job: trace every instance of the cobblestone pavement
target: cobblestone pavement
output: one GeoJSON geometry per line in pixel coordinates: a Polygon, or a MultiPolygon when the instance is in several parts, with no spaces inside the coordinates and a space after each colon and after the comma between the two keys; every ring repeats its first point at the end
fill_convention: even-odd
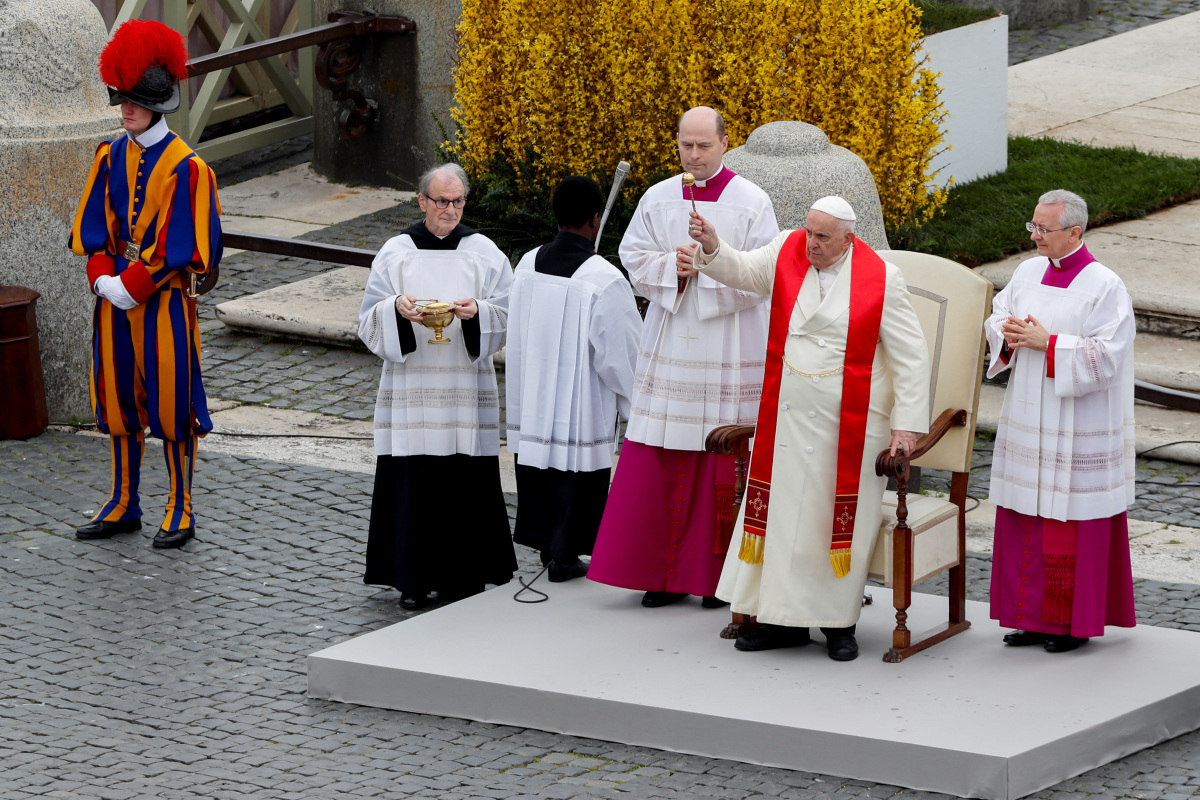
{"type": "Polygon", "coordinates": [[[1101,0],[1100,12],[1084,21],[1037,30],[1023,30],[1011,29],[1009,33],[1009,64],[1012,65],[1156,23],[1171,18],[1200,11],[1200,0],[1101,0]]]}
{"type": "MultiPolygon", "coordinates": [[[[198,538],[183,551],[155,551],[149,546],[150,530],[98,543],[76,542],[70,533],[102,499],[108,478],[106,443],[97,438],[50,432],[27,442],[0,442],[0,636],[0,795],[7,800],[34,798],[289,798],[597,798],[908,798],[934,800],[938,795],[802,772],[763,767],[503,726],[309,700],[305,696],[305,656],[319,648],[403,619],[394,594],[360,584],[370,486],[365,476],[201,453],[197,474],[198,538]]],[[[1082,797],[1182,800],[1200,792],[1200,733],[1153,747],[1032,796],[1038,800],[1073,800],[1082,797]]],[[[1136,587],[1139,617],[1145,623],[1200,630],[1200,587],[1142,582],[1136,587]]],[[[143,473],[150,529],[165,493],[164,474],[151,449],[143,473]]],[[[972,597],[985,597],[990,562],[985,558],[971,558],[972,597]]],[[[519,547],[524,574],[533,572],[533,552],[519,547]]]]}

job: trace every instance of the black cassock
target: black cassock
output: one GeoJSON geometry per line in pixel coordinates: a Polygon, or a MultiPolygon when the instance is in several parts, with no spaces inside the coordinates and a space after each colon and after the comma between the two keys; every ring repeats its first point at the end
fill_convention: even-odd
{"type": "MultiPolygon", "coordinates": [[[[498,456],[441,455],[378,456],[372,501],[364,583],[391,586],[404,593],[422,595],[435,590],[441,599],[457,599],[481,592],[486,584],[507,584],[517,568],[508,516],[501,485],[498,456]]],[[[411,236],[418,249],[456,250],[460,239],[474,232],[461,225],[442,240],[431,234],[421,221],[402,232],[411,236]]],[[[477,357],[480,345],[480,327],[477,317],[461,323],[466,350],[477,357]]],[[[398,315],[397,324],[403,353],[413,352],[417,346],[413,325],[398,315]]]]}
{"type": "MultiPolygon", "coordinates": [[[[591,555],[607,498],[611,477],[611,467],[583,473],[525,466],[517,463],[518,508],[514,539],[516,543],[540,550],[544,561],[551,558],[567,562],[579,555],[591,555]]],[[[555,240],[539,249],[534,260],[534,270],[569,279],[581,265],[595,254],[592,242],[576,234],[560,232],[555,240]]]]}
{"type": "Polygon", "coordinates": [[[502,584],[510,581],[517,566],[500,478],[498,457],[457,454],[445,456],[378,456],[367,549],[365,583],[389,585],[402,592],[420,595],[436,590],[442,599],[456,599],[481,592],[486,584],[502,584]]]}

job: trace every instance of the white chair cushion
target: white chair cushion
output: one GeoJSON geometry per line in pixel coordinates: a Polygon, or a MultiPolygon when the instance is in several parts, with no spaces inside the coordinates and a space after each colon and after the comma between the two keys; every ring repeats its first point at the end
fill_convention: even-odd
{"type": "MultiPolygon", "coordinates": [[[[947,499],[927,495],[909,494],[906,501],[908,510],[907,525],[914,531],[913,585],[958,564],[957,540],[959,508],[947,499]]],[[[868,572],[869,577],[881,581],[889,588],[893,586],[892,533],[896,525],[897,496],[894,491],[885,491],[882,503],[883,517],[868,572]]]]}

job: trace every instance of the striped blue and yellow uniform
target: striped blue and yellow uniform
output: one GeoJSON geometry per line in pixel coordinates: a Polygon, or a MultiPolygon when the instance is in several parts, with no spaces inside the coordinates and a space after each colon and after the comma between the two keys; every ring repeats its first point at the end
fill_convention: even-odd
{"type": "Polygon", "coordinates": [[[192,272],[202,275],[218,264],[223,250],[215,174],[181,138],[170,132],[159,142],[144,149],[127,136],[100,144],[72,226],[72,247],[78,255],[88,255],[88,287],[101,275],[117,276],[138,305],[126,311],[97,296],[94,315],[91,397],[99,429],[112,437],[113,493],[95,519],[111,522],[141,518],[138,484],[145,429],[162,440],[172,485],[163,530],[174,531],[192,526],[191,483],[195,438],[212,430],[200,368],[200,340],[195,300],[186,297],[192,272]]]}

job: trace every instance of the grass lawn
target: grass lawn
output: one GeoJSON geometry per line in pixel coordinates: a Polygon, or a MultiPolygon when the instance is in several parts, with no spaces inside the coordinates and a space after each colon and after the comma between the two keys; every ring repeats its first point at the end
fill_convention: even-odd
{"type": "Polygon", "coordinates": [[[1063,188],[1080,194],[1089,204],[1089,227],[1142,217],[1150,212],[1200,197],[1200,159],[1145,154],[1130,148],[1101,148],[1046,139],[1015,137],[1009,139],[1009,162],[1007,171],[953,187],[943,213],[920,229],[903,228],[888,233],[892,247],[937,254],[972,267],[1033,247],[1024,225],[1030,219],[1038,197],[1050,189],[1063,188]]]}
{"type": "Polygon", "coordinates": [[[999,12],[989,8],[977,8],[952,4],[938,0],[912,0],[913,5],[917,6],[922,12],[921,26],[923,34],[928,35],[977,22],[997,16],[999,12]]]}

